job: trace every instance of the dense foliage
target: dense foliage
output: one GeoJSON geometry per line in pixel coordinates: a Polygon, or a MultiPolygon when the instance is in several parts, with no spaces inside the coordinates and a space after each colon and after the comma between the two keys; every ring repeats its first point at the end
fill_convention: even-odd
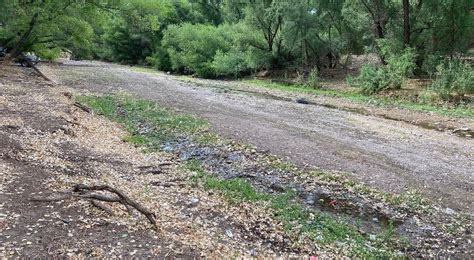
{"type": "Polygon", "coordinates": [[[439,93],[442,98],[446,99],[457,98],[461,98],[467,94],[474,94],[474,71],[471,65],[467,63],[455,60],[456,61],[447,61],[439,65],[438,66],[435,75],[435,79],[431,85],[432,89],[439,93]]]}
{"type": "MultiPolygon", "coordinates": [[[[0,46],[9,48],[18,54],[22,51],[34,51],[47,59],[53,59],[67,51],[77,58],[93,58],[132,64],[151,65],[161,70],[172,71],[212,78],[221,77],[238,77],[262,70],[283,70],[295,72],[309,82],[316,82],[321,71],[345,67],[347,59],[341,59],[353,54],[376,53],[380,60],[381,66],[368,65],[362,69],[360,76],[351,80],[352,84],[360,87],[364,93],[372,94],[390,88],[399,88],[408,76],[415,74],[421,76],[437,76],[433,89],[446,89],[447,79],[442,79],[441,72],[460,70],[444,64],[446,58],[458,57],[467,51],[472,43],[474,22],[472,0],[406,0],[308,0],[304,1],[282,0],[154,0],[126,0],[92,1],[35,0],[23,1],[0,0],[0,46]]],[[[470,89],[472,84],[468,84],[460,89],[470,89]]],[[[453,72],[457,78],[460,72],[453,72]]],[[[458,94],[470,92],[463,90],[458,94]]]]}

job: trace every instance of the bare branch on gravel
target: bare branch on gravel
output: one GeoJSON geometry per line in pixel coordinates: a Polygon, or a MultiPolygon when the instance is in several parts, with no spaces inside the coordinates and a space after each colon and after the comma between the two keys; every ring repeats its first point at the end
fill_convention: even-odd
{"type": "Polygon", "coordinates": [[[103,203],[99,202],[101,201],[94,200],[92,200],[90,201],[92,205],[96,207],[110,215],[114,215],[114,213],[112,209],[111,209],[103,203]]]}
{"type": "MultiPolygon", "coordinates": [[[[107,191],[116,194],[119,198],[118,202],[124,205],[128,205],[134,208],[147,217],[147,218],[151,224],[156,225],[155,214],[150,211],[131,199],[121,191],[112,187],[105,185],[89,186],[81,184],[74,185],[74,192],[85,193],[92,191],[107,191]]],[[[104,198],[103,196],[96,196],[91,198],[99,200],[104,198]]],[[[107,199],[111,199],[111,197],[106,197],[107,199]]]]}
{"type": "Polygon", "coordinates": [[[151,224],[156,225],[156,215],[135,201],[131,199],[121,191],[112,187],[105,185],[89,186],[81,184],[76,184],[73,188],[72,192],[67,193],[53,197],[34,197],[29,200],[33,201],[44,202],[48,202],[66,200],[71,198],[75,198],[86,199],[90,200],[93,205],[110,214],[113,215],[113,211],[102,203],[99,201],[110,202],[117,202],[123,204],[131,214],[131,209],[134,208],[141,213],[148,219],[151,224]],[[112,195],[108,195],[93,193],[95,191],[106,191],[112,193],[112,195]]]}
{"type": "Polygon", "coordinates": [[[75,106],[88,113],[91,113],[92,111],[91,109],[86,106],[83,105],[78,102],[75,102],[74,105],[75,106]]]}

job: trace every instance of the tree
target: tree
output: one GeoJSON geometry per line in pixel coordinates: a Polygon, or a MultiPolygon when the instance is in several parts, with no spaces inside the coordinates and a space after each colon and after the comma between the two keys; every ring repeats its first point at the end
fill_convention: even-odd
{"type": "MultiPolygon", "coordinates": [[[[360,0],[364,8],[369,15],[372,19],[373,25],[373,30],[375,35],[375,39],[382,39],[386,38],[387,29],[386,27],[392,18],[393,19],[396,13],[394,8],[395,4],[392,0],[360,0]]],[[[379,50],[379,56],[382,63],[386,65],[385,57],[381,55],[379,50]]]]}
{"type": "Polygon", "coordinates": [[[281,30],[283,23],[283,1],[279,2],[270,0],[263,0],[254,2],[248,5],[246,18],[248,23],[256,29],[260,31],[265,39],[266,43],[265,47],[267,51],[272,52],[276,46],[278,53],[281,49],[281,41],[279,38],[279,34],[281,30]]]}
{"type": "MultiPolygon", "coordinates": [[[[204,22],[200,14],[192,10],[192,6],[189,2],[185,1],[163,0],[159,1],[139,0],[126,0],[120,7],[109,21],[102,37],[105,47],[106,52],[100,54],[101,58],[110,60],[135,64],[145,64],[148,57],[160,55],[161,59],[166,58],[161,47],[161,42],[163,37],[163,33],[169,25],[187,22],[195,22],[200,23],[204,22]]],[[[161,64],[168,63],[164,60],[161,64]]]]}
{"type": "Polygon", "coordinates": [[[409,0],[403,0],[403,18],[404,24],[403,28],[404,34],[404,39],[403,41],[405,46],[409,46],[410,44],[410,5],[409,0]]]}
{"type": "Polygon", "coordinates": [[[222,23],[224,20],[222,9],[223,4],[223,0],[190,0],[191,5],[200,13],[204,16],[206,21],[216,26],[222,23]]]}
{"type": "Polygon", "coordinates": [[[99,5],[89,1],[62,1],[58,0],[42,1],[37,0],[27,1],[17,1],[1,0],[0,4],[3,8],[0,18],[0,44],[10,49],[8,57],[12,59],[24,51],[33,50],[46,56],[50,55],[54,59],[54,53],[58,53],[61,49],[72,49],[79,52],[89,50],[91,46],[91,42],[94,35],[92,27],[90,23],[93,19],[85,20],[96,15],[99,5]]]}

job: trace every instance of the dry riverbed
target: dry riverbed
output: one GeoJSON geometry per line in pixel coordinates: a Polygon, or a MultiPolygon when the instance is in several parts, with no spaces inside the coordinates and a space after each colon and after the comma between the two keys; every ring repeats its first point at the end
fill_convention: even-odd
{"type": "MultiPolygon", "coordinates": [[[[470,215],[464,213],[472,201],[464,192],[462,202],[450,208],[435,199],[427,200],[417,192],[397,190],[401,195],[381,191],[353,181],[354,177],[331,167],[345,167],[359,156],[365,158],[368,150],[349,150],[354,156],[347,157],[340,153],[322,159],[327,161],[326,167],[314,159],[324,151],[300,150],[313,156],[293,160],[294,146],[288,146],[290,141],[309,142],[307,133],[313,133],[305,119],[294,114],[292,134],[283,139],[278,138],[289,134],[289,124],[268,110],[289,108],[313,113],[312,109],[289,102],[217,92],[176,81],[172,77],[140,74],[129,70],[125,67],[99,63],[82,63],[43,69],[60,84],[50,84],[32,76],[30,71],[12,67],[2,69],[0,85],[0,177],[0,256],[70,256],[91,257],[128,256],[151,257],[296,256],[392,256],[396,255],[421,256],[467,256],[472,254],[470,215]],[[114,215],[103,212],[88,201],[74,199],[56,202],[31,202],[32,196],[48,196],[68,189],[77,184],[106,184],[120,189],[156,214],[157,224],[154,228],[138,213],[129,214],[119,205],[110,205],[114,215]],[[196,113],[210,120],[210,128],[200,119],[175,114],[123,93],[99,97],[97,93],[116,93],[120,88],[169,106],[196,113]],[[280,160],[271,153],[290,158],[296,165],[280,160]],[[171,129],[186,130],[184,135],[165,132],[171,129]],[[252,116],[264,122],[251,128],[252,116]],[[213,129],[240,142],[214,135],[213,129]],[[155,134],[164,133],[170,138],[163,140],[155,134]],[[188,132],[186,122],[198,130],[188,132]],[[143,113],[138,107],[145,108],[154,113],[143,113]],[[347,161],[329,163],[330,158],[347,161]],[[267,147],[259,145],[266,141],[273,143],[267,147]],[[234,107],[222,110],[224,103],[234,107]],[[177,117],[182,124],[171,124],[177,117]],[[267,135],[266,139],[256,142],[263,135],[267,135]],[[257,144],[257,148],[241,141],[257,144]]],[[[432,144],[472,148],[469,142],[463,144],[452,136],[442,142],[442,133],[430,133],[432,144]]],[[[353,126],[346,129],[347,113],[317,108],[334,116],[337,128],[360,134],[353,126]]],[[[454,180],[464,183],[459,192],[472,188],[466,168],[457,168],[453,176],[449,175],[442,178],[464,177],[468,179],[454,180]]],[[[374,168],[368,174],[374,174],[386,162],[381,151],[372,151],[383,160],[373,166],[373,161],[362,160],[360,170],[374,168]]],[[[372,130],[363,136],[372,142],[386,138],[380,136],[384,129],[375,127],[371,118],[372,130]]],[[[391,170],[400,168],[397,163],[377,175],[389,186],[392,177],[383,175],[391,170]]],[[[389,124],[396,135],[403,125],[389,124]]],[[[319,134],[328,137],[330,129],[322,127],[319,134]]],[[[461,151],[460,161],[472,155],[461,151]]],[[[353,120],[361,120],[360,115],[352,115],[353,120]]],[[[473,167],[465,160],[468,172],[473,167]]],[[[395,138],[383,139],[394,144],[395,138]]],[[[416,133],[426,131],[409,128],[416,133]]],[[[403,178],[412,173],[407,169],[403,178]]],[[[419,151],[425,151],[426,147],[418,147],[419,151]]]]}
{"type": "Polygon", "coordinates": [[[115,93],[122,90],[146,99],[158,102],[164,106],[203,117],[210,122],[212,128],[226,137],[245,142],[295,163],[299,166],[344,172],[359,181],[382,190],[399,193],[414,189],[421,192],[431,199],[442,204],[447,208],[473,214],[474,197],[465,195],[473,193],[474,181],[474,139],[459,137],[453,130],[441,131],[423,128],[416,125],[440,125],[440,129],[474,129],[473,119],[467,118],[456,118],[395,108],[385,109],[368,105],[364,107],[344,99],[290,93],[277,90],[262,89],[233,82],[196,80],[196,82],[183,82],[181,78],[161,73],[143,73],[130,67],[98,62],[78,62],[68,61],[62,65],[44,66],[45,71],[59,82],[72,86],[78,91],[90,91],[100,93],[115,93]],[[301,96],[315,104],[300,104],[295,101],[301,96]],[[383,117],[392,117],[399,120],[391,120],[383,117]],[[360,113],[361,109],[368,113],[360,113]]]}

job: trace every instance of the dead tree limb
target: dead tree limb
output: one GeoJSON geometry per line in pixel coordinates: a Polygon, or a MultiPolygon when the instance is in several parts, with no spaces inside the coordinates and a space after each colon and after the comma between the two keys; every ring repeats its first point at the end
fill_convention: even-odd
{"type": "Polygon", "coordinates": [[[47,81],[53,82],[52,81],[51,79],[50,79],[39,70],[28,58],[25,58],[25,59],[27,62],[29,67],[33,68],[34,71],[40,76],[47,81]]]}
{"type": "Polygon", "coordinates": [[[99,202],[101,201],[94,200],[90,200],[91,204],[96,207],[105,212],[108,214],[113,216],[114,214],[113,210],[108,207],[103,203],[99,202]]]}
{"type": "Polygon", "coordinates": [[[85,106],[78,102],[75,102],[74,105],[75,106],[88,113],[91,113],[92,111],[89,107],[85,106]]]}
{"type": "Polygon", "coordinates": [[[156,225],[155,214],[151,212],[138,203],[134,201],[127,196],[121,191],[112,187],[105,185],[89,186],[81,184],[78,184],[74,186],[73,191],[81,193],[86,193],[92,191],[107,191],[116,194],[120,199],[118,202],[122,203],[124,205],[128,205],[134,208],[141,213],[146,216],[150,223],[154,225],[156,225]]]}
{"type": "Polygon", "coordinates": [[[121,191],[112,187],[105,185],[89,186],[81,184],[78,184],[74,186],[72,191],[67,193],[56,196],[50,197],[39,197],[35,196],[30,199],[31,201],[44,202],[60,201],[69,199],[74,198],[85,199],[91,201],[92,205],[97,207],[112,215],[113,211],[102,203],[100,203],[101,201],[106,202],[116,203],[120,203],[125,206],[128,212],[131,213],[133,208],[140,212],[148,219],[151,224],[156,225],[156,215],[135,201],[130,198],[125,194],[121,191]],[[109,195],[94,193],[96,191],[104,191],[112,193],[112,195],[109,195]]]}

